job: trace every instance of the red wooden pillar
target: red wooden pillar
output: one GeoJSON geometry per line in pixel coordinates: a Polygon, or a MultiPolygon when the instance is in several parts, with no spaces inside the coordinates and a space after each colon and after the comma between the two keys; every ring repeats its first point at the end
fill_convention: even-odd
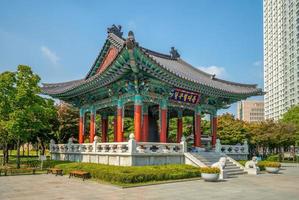
{"type": "Polygon", "coordinates": [[[123,142],[123,115],[123,107],[122,100],[118,100],[117,113],[117,142],[123,142]]]}
{"type": "Polygon", "coordinates": [[[117,142],[117,113],[116,113],[113,120],[114,120],[114,142],[117,142]]]}
{"type": "Polygon", "coordinates": [[[163,100],[160,106],[160,142],[162,143],[166,143],[167,141],[167,103],[164,99],[164,102],[163,100]]]}
{"type": "Polygon", "coordinates": [[[212,147],[214,148],[216,143],[217,135],[217,115],[215,114],[211,114],[211,122],[212,138],[212,147]]]}
{"type": "Polygon", "coordinates": [[[101,117],[102,137],[102,142],[107,142],[107,138],[108,126],[108,117],[106,115],[102,115],[101,117]]]}
{"type": "Polygon", "coordinates": [[[142,97],[139,95],[135,95],[134,110],[134,130],[135,140],[138,142],[142,141],[142,128],[141,124],[142,116],[142,97]]]}
{"type": "Polygon", "coordinates": [[[94,140],[95,134],[95,114],[96,116],[95,108],[93,107],[91,108],[90,119],[90,135],[89,140],[91,144],[94,140]]]}
{"type": "Polygon", "coordinates": [[[195,125],[194,146],[197,147],[201,147],[202,143],[201,145],[201,114],[200,110],[196,110],[195,113],[195,122],[194,126],[195,125]]]}
{"type": "Polygon", "coordinates": [[[182,111],[178,111],[177,126],[177,143],[180,143],[181,141],[181,140],[183,133],[183,126],[182,115],[182,111]]]}
{"type": "Polygon", "coordinates": [[[84,110],[82,109],[80,109],[80,113],[79,126],[79,144],[85,143],[84,142],[84,110]]]}
{"type": "Polygon", "coordinates": [[[147,105],[143,105],[143,116],[142,131],[142,141],[147,142],[148,142],[149,136],[149,124],[148,111],[148,107],[147,105]]]}

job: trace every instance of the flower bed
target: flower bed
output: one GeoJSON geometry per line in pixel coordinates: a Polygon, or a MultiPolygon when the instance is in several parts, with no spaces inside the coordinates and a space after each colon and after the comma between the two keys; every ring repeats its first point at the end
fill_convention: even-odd
{"type": "Polygon", "coordinates": [[[265,170],[266,167],[280,168],[281,166],[282,165],[278,162],[263,161],[259,161],[261,162],[258,162],[258,167],[259,167],[261,171],[265,170]]]}
{"type": "Polygon", "coordinates": [[[214,174],[219,174],[220,173],[220,169],[216,167],[204,167],[200,168],[201,173],[214,174]]]}
{"type": "Polygon", "coordinates": [[[159,181],[190,178],[200,177],[200,169],[189,165],[171,165],[149,166],[137,166],[129,167],[105,165],[101,164],[87,163],[69,163],[65,164],[59,164],[54,167],[64,170],[64,174],[68,174],[71,170],[81,170],[86,171],[90,173],[91,177],[97,180],[113,183],[130,184],[147,182],[154,181],[159,181]]]}

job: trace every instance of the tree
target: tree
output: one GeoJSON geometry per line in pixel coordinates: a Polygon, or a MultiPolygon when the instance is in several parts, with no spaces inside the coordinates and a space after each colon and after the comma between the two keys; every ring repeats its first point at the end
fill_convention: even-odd
{"type": "Polygon", "coordinates": [[[39,95],[40,91],[40,87],[38,85],[40,79],[38,75],[33,73],[29,66],[19,65],[16,73],[14,73],[14,78],[15,82],[12,86],[14,94],[12,99],[11,97],[7,103],[10,105],[10,109],[6,109],[8,114],[7,125],[7,131],[11,137],[15,141],[17,148],[17,168],[21,167],[20,166],[20,145],[24,142],[29,141],[29,139],[36,138],[42,142],[42,147],[44,153],[43,143],[44,139],[49,137],[49,133],[51,133],[53,128],[51,122],[55,117],[55,111],[54,104],[53,100],[44,99],[39,95]]]}
{"type": "Polygon", "coordinates": [[[249,138],[249,133],[245,123],[243,121],[235,119],[233,115],[228,113],[227,113],[218,117],[218,122],[217,133],[218,137],[221,141],[222,144],[232,144],[243,143],[245,139],[249,138]]]}
{"type": "Polygon", "coordinates": [[[8,145],[12,138],[11,137],[8,130],[7,124],[9,120],[9,115],[12,111],[13,110],[12,106],[13,107],[12,103],[15,97],[15,84],[16,80],[15,77],[15,73],[9,72],[4,72],[0,74],[0,100],[1,98],[0,105],[0,143],[3,149],[3,163],[1,164],[5,165],[8,161],[8,145]]]}
{"type": "MultiPolygon", "coordinates": [[[[58,122],[56,122],[58,126],[57,132],[56,130],[55,133],[55,138],[57,139],[58,143],[66,143],[67,141],[73,134],[78,132],[79,114],[79,113],[78,109],[75,108],[68,104],[64,103],[60,103],[57,107],[56,105],[57,112],[57,116],[58,122]]],[[[78,135],[77,133],[76,136],[78,135]]]]}
{"type": "Polygon", "coordinates": [[[299,105],[298,105],[291,107],[282,117],[282,122],[287,123],[293,124],[296,128],[296,135],[295,137],[296,145],[299,146],[299,105]]]}

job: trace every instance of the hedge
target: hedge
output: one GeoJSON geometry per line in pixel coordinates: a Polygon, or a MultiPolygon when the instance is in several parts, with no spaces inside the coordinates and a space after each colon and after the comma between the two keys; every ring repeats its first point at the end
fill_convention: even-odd
{"type": "Polygon", "coordinates": [[[54,167],[62,169],[66,174],[73,170],[83,170],[89,172],[92,178],[99,180],[108,182],[113,183],[118,183],[127,184],[140,183],[152,181],[158,181],[178,179],[183,179],[187,178],[200,177],[200,168],[187,165],[171,165],[149,166],[131,166],[133,167],[115,166],[108,165],[89,163],[69,163],[65,164],[59,164],[54,167]]]}

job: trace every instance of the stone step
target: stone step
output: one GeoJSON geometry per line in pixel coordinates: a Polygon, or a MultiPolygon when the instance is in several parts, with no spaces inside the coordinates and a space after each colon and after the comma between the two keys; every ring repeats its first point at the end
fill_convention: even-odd
{"type": "Polygon", "coordinates": [[[237,172],[245,172],[243,170],[239,168],[231,169],[226,169],[225,167],[224,171],[228,173],[237,172]]]}
{"type": "Polygon", "coordinates": [[[239,175],[243,175],[248,173],[244,171],[239,171],[241,172],[231,172],[227,173],[228,178],[229,177],[239,175]]]}
{"type": "Polygon", "coordinates": [[[227,166],[226,164],[225,169],[236,169],[234,168],[241,169],[239,167],[235,165],[231,166],[227,166]]]}

